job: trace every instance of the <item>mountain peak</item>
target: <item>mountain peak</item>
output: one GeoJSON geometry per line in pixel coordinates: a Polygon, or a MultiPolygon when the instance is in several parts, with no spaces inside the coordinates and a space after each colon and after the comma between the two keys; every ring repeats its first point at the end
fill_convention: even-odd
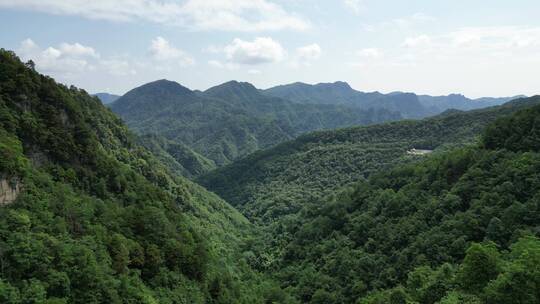
{"type": "Polygon", "coordinates": [[[243,90],[258,91],[258,90],[255,86],[248,82],[240,82],[236,80],[233,80],[226,82],[216,86],[210,88],[205,91],[206,93],[220,89],[228,89],[243,90]]]}
{"type": "Polygon", "coordinates": [[[337,81],[332,84],[337,87],[347,89],[351,89],[352,91],[352,87],[346,82],[342,81],[337,81]]]}
{"type": "Polygon", "coordinates": [[[134,90],[138,90],[139,92],[147,90],[159,90],[163,92],[178,94],[187,94],[193,92],[188,88],[183,86],[176,82],[165,79],[162,79],[147,83],[134,89],[127,93],[128,94],[134,90]]]}
{"type": "Polygon", "coordinates": [[[255,86],[250,83],[246,82],[241,82],[234,80],[215,86],[210,88],[205,91],[204,90],[204,94],[214,97],[229,98],[234,97],[239,98],[243,98],[256,96],[260,96],[260,92],[255,86]]]}
{"type": "Polygon", "coordinates": [[[187,100],[192,100],[195,93],[188,88],[183,86],[176,82],[164,79],[154,81],[145,84],[131,90],[114,102],[111,107],[114,111],[121,112],[125,112],[137,109],[146,109],[151,112],[160,111],[177,102],[184,102],[187,100]]]}

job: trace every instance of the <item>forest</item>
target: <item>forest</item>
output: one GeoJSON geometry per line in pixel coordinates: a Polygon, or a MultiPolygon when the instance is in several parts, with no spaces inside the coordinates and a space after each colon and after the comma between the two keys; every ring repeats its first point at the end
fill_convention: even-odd
{"type": "Polygon", "coordinates": [[[1,179],[19,185],[23,189],[14,203],[1,207],[0,218],[0,303],[262,303],[273,297],[285,296],[277,285],[243,263],[236,246],[254,228],[245,218],[218,197],[182,177],[174,175],[147,150],[137,144],[135,138],[121,121],[96,98],[77,88],[60,85],[50,78],[34,71],[32,64],[24,64],[10,51],[0,50],[0,165],[1,179]]]}
{"type": "Polygon", "coordinates": [[[430,118],[369,125],[396,118],[388,110],[371,110],[356,117],[340,105],[332,105],[331,115],[314,127],[309,118],[322,117],[324,104],[306,116],[307,105],[270,97],[246,84],[234,82],[201,93],[164,80],[132,91],[113,103],[112,110],[82,89],[63,85],[36,71],[33,62],[23,63],[14,52],[1,49],[0,54],[0,181],[7,183],[17,198],[0,206],[0,303],[20,304],[41,303],[258,303],[453,304],[540,303],[540,97],[521,98],[503,105],[471,111],[450,110],[430,118]],[[199,121],[182,121],[191,112],[171,111],[177,102],[186,102],[189,110],[200,110],[202,103],[211,102],[207,118],[216,124],[199,121]],[[308,131],[336,127],[343,117],[369,118],[364,126],[299,134],[308,131]],[[214,135],[211,131],[231,122],[232,128],[257,125],[264,120],[268,128],[214,135]],[[159,109],[144,108],[149,93],[163,95],[159,109]],[[406,154],[412,148],[434,150],[424,157],[406,154]],[[196,135],[207,134],[206,140],[195,141],[196,135]],[[229,101],[235,111],[223,111],[229,101]],[[126,125],[116,113],[125,112],[126,125]],[[226,143],[230,138],[241,139],[234,144],[226,143]],[[251,131],[259,137],[254,145],[251,131]],[[297,110],[284,113],[281,107],[297,110]]]}

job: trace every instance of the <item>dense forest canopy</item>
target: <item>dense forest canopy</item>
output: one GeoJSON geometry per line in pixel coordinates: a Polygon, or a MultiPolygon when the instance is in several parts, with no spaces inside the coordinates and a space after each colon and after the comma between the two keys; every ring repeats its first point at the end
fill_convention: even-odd
{"type": "MultiPolygon", "coordinates": [[[[308,105],[298,104],[282,99],[265,95],[250,84],[233,81],[211,88],[203,92],[193,91],[175,82],[164,80],[159,80],[131,90],[112,104],[111,109],[125,120],[128,126],[140,134],[158,135],[174,143],[188,148],[198,155],[202,163],[196,166],[204,168],[208,167],[203,163],[213,163],[218,166],[226,164],[239,157],[244,156],[259,149],[266,148],[295,137],[309,131],[355,125],[362,125],[400,119],[399,112],[382,109],[364,109],[332,104],[318,105],[308,105]]],[[[175,157],[174,152],[171,157],[187,169],[191,166],[183,163],[184,159],[175,157]]],[[[194,171],[189,174],[195,176],[208,171],[194,171]]]]}
{"type": "Polygon", "coordinates": [[[197,181],[226,200],[255,222],[274,223],[287,215],[297,213],[303,206],[333,193],[349,184],[363,179],[373,173],[400,163],[414,161],[423,158],[406,153],[412,148],[433,150],[437,153],[455,147],[473,143],[485,127],[499,117],[539,103],[540,98],[517,99],[505,105],[467,112],[450,111],[435,117],[416,121],[403,121],[364,127],[358,127],[310,133],[272,148],[254,153],[229,165],[210,172],[198,178],[197,181]]]}
{"type": "Polygon", "coordinates": [[[448,109],[468,110],[502,104],[511,98],[486,98],[472,100],[460,95],[440,96],[436,97],[399,92],[384,94],[378,92],[366,93],[354,90],[346,82],[324,83],[313,85],[297,83],[260,90],[246,82],[230,81],[203,91],[193,91],[173,81],[158,80],[131,90],[111,105],[112,110],[121,116],[134,131],[145,135],[162,137],[166,140],[143,141],[143,145],[158,153],[178,173],[194,178],[249,154],[259,150],[268,148],[311,131],[372,124],[406,118],[420,118],[440,113],[448,109]],[[164,144],[164,148],[157,145],[164,144]]]}
{"type": "Polygon", "coordinates": [[[181,177],[172,175],[152,154],[137,144],[125,125],[97,99],[74,87],[67,88],[54,82],[51,78],[36,73],[31,65],[24,65],[12,52],[0,50],[0,179],[20,188],[16,201],[0,208],[0,303],[261,303],[273,297],[285,296],[277,286],[249,268],[237,249],[244,237],[252,234],[252,226],[237,212],[221,199],[181,177]]]}
{"type": "Polygon", "coordinates": [[[540,303],[540,263],[540,178],[540,152],[539,147],[540,105],[499,120],[487,128],[479,143],[434,155],[423,161],[399,166],[393,169],[379,172],[337,194],[320,199],[317,204],[306,205],[296,216],[288,218],[270,231],[275,238],[254,244],[252,265],[269,271],[302,302],[317,303],[540,303]]]}

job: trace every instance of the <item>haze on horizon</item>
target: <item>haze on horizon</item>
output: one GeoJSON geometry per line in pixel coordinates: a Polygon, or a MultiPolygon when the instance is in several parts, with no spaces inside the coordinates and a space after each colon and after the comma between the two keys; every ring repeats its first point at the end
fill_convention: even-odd
{"type": "Polygon", "coordinates": [[[419,0],[407,1],[341,0],[337,1],[233,0],[210,1],[198,0],[173,1],[143,0],[96,1],[72,0],[0,0],[0,16],[6,29],[0,38],[1,47],[15,51],[23,60],[35,60],[38,71],[50,75],[63,83],[76,85],[90,92],[107,92],[121,94],[141,84],[163,78],[176,81],[192,89],[204,89],[233,79],[249,82],[260,88],[300,81],[310,83],[345,81],[357,90],[386,92],[403,91],[435,95],[462,93],[469,97],[531,95],[539,93],[540,81],[536,74],[540,64],[540,2],[532,0],[437,1],[419,0]]]}

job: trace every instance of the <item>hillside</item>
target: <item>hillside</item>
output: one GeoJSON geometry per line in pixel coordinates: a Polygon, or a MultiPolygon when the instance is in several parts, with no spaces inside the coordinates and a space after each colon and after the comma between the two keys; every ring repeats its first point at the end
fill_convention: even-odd
{"type": "Polygon", "coordinates": [[[238,248],[244,239],[256,233],[246,219],[218,197],[184,178],[172,175],[153,155],[137,144],[125,125],[96,98],[75,87],[68,88],[34,71],[31,64],[25,65],[11,52],[1,49],[0,54],[0,236],[0,303],[261,303],[286,298],[286,294],[270,281],[250,269],[238,248]]]}
{"type": "MultiPolygon", "coordinates": [[[[540,167],[540,106],[537,105],[496,121],[487,127],[479,143],[436,154],[422,161],[382,171],[331,196],[321,199],[317,205],[306,206],[295,218],[284,221],[273,229],[274,240],[267,240],[254,247],[254,257],[273,249],[274,256],[252,260],[252,265],[267,269],[303,303],[359,303],[366,304],[399,303],[470,303],[540,303],[538,288],[540,281],[540,181],[538,174],[540,167]]],[[[537,103],[540,98],[536,97],[528,102],[537,103]]]]}
{"type": "Polygon", "coordinates": [[[281,144],[273,148],[255,153],[217,170],[200,177],[197,181],[229,202],[254,222],[271,223],[283,216],[296,213],[305,205],[333,192],[347,184],[361,180],[373,173],[400,163],[419,159],[419,157],[405,153],[410,149],[428,149],[438,151],[472,142],[485,126],[497,118],[540,102],[539,98],[517,100],[501,106],[467,112],[450,111],[435,117],[417,121],[403,121],[377,125],[311,133],[299,137],[295,140],[281,144]]]}
{"type": "Polygon", "coordinates": [[[358,107],[366,109],[370,108],[391,110],[399,112],[404,118],[420,118],[441,113],[448,109],[469,110],[499,105],[522,96],[497,98],[488,98],[470,99],[462,95],[457,94],[453,94],[446,96],[440,96],[418,95],[411,93],[395,92],[388,94],[384,94],[377,92],[363,92],[352,89],[346,82],[322,83],[312,85],[298,82],[290,84],[277,86],[264,90],[263,93],[269,96],[282,98],[299,103],[320,104],[340,104],[358,107]]]}
{"type": "Polygon", "coordinates": [[[147,134],[139,137],[138,142],[150,151],[165,165],[175,174],[189,178],[193,178],[213,170],[217,168],[214,162],[199,154],[183,144],[172,141],[157,135],[147,134]]]}
{"type": "MultiPolygon", "coordinates": [[[[140,134],[152,134],[161,136],[172,142],[185,146],[220,166],[224,165],[239,157],[293,138],[305,132],[346,126],[371,124],[401,118],[398,113],[385,110],[366,110],[338,105],[302,105],[278,98],[266,96],[250,84],[233,81],[211,88],[204,92],[192,91],[177,83],[165,80],[159,80],[131,90],[111,105],[112,110],[123,118],[131,129],[140,134]]],[[[189,173],[196,177],[196,172],[189,173]]],[[[175,159],[181,163],[182,159],[175,159]]]]}

